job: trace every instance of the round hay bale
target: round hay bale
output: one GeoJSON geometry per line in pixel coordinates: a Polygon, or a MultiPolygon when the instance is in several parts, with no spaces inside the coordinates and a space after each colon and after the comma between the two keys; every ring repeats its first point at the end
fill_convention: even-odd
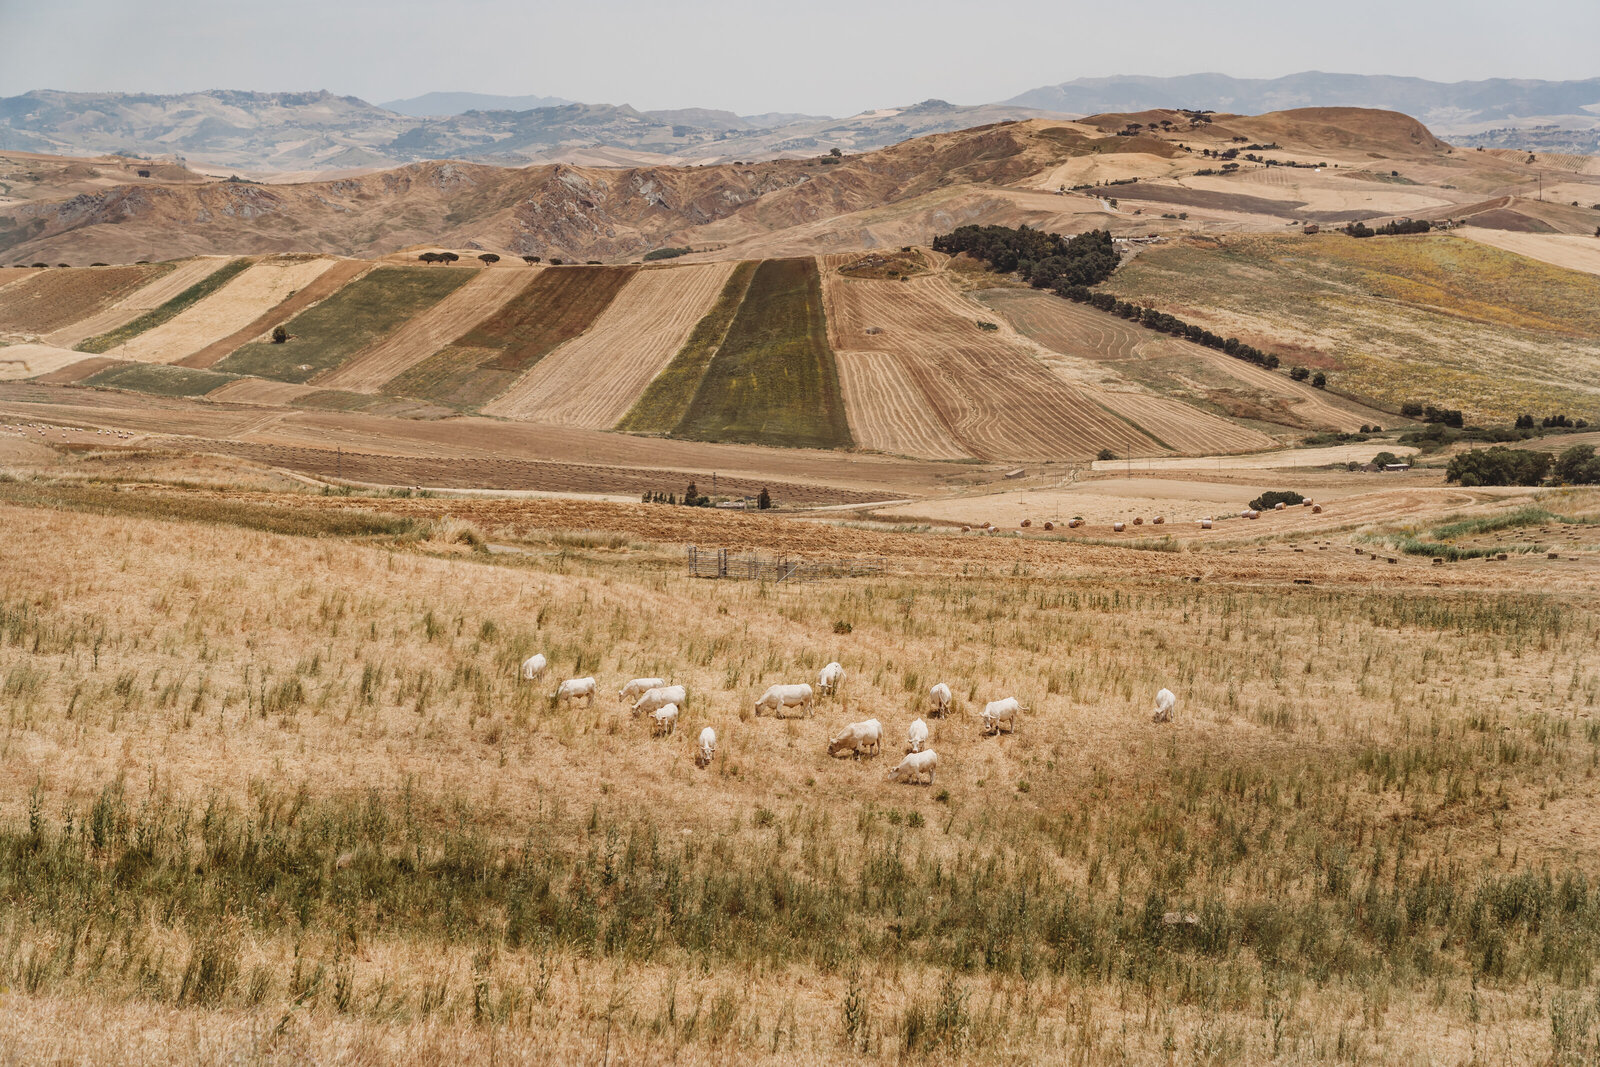
{"type": "Polygon", "coordinates": [[[1322,505],[1315,505],[1311,508],[1314,514],[1321,514],[1323,510],[1322,505]]]}
{"type": "Polygon", "coordinates": [[[1164,516],[1157,515],[1152,520],[1152,525],[1163,525],[1165,522],[1164,516]]]}
{"type": "Polygon", "coordinates": [[[1020,524],[1022,528],[1027,528],[1031,527],[1032,523],[1032,519],[1024,519],[1020,524]]]}
{"type": "Polygon", "coordinates": [[[1050,521],[1046,521],[1043,525],[1043,528],[1047,531],[1052,531],[1054,528],[1054,523],[1050,521]]]}
{"type": "Polygon", "coordinates": [[[961,528],[961,532],[970,532],[970,526],[964,524],[961,528]]]}
{"type": "Polygon", "coordinates": [[[1285,502],[1280,501],[1274,506],[1274,510],[1279,511],[1285,511],[1287,506],[1285,502]]]}
{"type": "Polygon", "coordinates": [[[1144,521],[1142,517],[1136,517],[1133,521],[1133,525],[1138,526],[1142,526],[1144,521]]]}
{"type": "Polygon", "coordinates": [[[1308,498],[1303,500],[1301,506],[1307,508],[1313,507],[1313,501],[1308,498]]]}
{"type": "Polygon", "coordinates": [[[1123,532],[1127,526],[1122,522],[1116,522],[1112,524],[1114,532],[1123,532]]]}
{"type": "Polygon", "coordinates": [[[1213,520],[1209,518],[1205,518],[1197,521],[1201,530],[1209,530],[1213,528],[1213,520]]]}

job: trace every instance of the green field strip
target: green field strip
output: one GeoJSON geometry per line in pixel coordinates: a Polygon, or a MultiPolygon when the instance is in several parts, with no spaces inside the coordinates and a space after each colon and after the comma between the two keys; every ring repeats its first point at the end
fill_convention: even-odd
{"type": "Polygon", "coordinates": [[[833,352],[828,346],[819,272],[813,258],[763,261],[754,273],[747,292],[721,346],[717,350],[673,436],[697,440],[764,444],[789,447],[840,448],[852,446],[833,352]]]}
{"type": "Polygon", "coordinates": [[[737,264],[712,308],[697,324],[688,339],[666,368],[651,381],[644,392],[616,427],[620,431],[669,434],[684,416],[712,359],[728,333],[759,264],[755,260],[737,264]]]}
{"type": "Polygon", "coordinates": [[[459,409],[473,409],[501,395],[520,377],[560,345],[584,333],[609,306],[635,272],[633,267],[594,267],[548,268],[517,296],[444,349],[386,382],[381,391],[386,395],[415,398],[459,409]]]}
{"type": "Polygon", "coordinates": [[[158,307],[111,331],[87,339],[75,346],[76,350],[94,354],[102,354],[168,321],[218,290],[230,280],[254,264],[254,259],[238,258],[229,262],[158,307]]]}
{"type": "Polygon", "coordinates": [[[239,375],[163,364],[129,363],[106,369],[86,379],[83,384],[134,391],[154,395],[173,397],[190,397],[201,396],[238,379],[239,375]]]}
{"type": "Polygon", "coordinates": [[[215,365],[217,370],[297,383],[305,382],[317,374],[337,366],[363,348],[383,338],[475,276],[471,269],[412,267],[382,267],[369,272],[291,320],[286,326],[291,340],[281,345],[262,340],[246,344],[215,365]]]}

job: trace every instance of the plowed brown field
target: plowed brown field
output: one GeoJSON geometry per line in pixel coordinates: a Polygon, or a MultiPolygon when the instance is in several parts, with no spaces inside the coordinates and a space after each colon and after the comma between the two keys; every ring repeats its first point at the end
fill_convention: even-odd
{"type": "Polygon", "coordinates": [[[58,347],[71,347],[61,343],[52,332],[100,313],[134,290],[171,271],[172,264],[161,263],[97,268],[46,270],[0,290],[0,333],[51,335],[48,342],[58,347]]]}
{"type": "Polygon", "coordinates": [[[242,329],[259,317],[263,310],[277,306],[292,293],[304,288],[334,264],[332,259],[295,257],[269,259],[256,263],[208,297],[164,323],[111,350],[111,354],[124,359],[148,362],[175,363],[242,329]]]}
{"type": "Polygon", "coordinates": [[[616,424],[653,379],[666,367],[696,324],[709,311],[736,264],[727,262],[641,271],[633,277],[588,331],[555,351],[501,397],[483,409],[486,414],[604,430],[616,424]]]}
{"type": "Polygon", "coordinates": [[[864,447],[900,455],[912,455],[934,459],[962,459],[968,456],[925,397],[900,358],[885,352],[835,351],[841,385],[852,436],[864,447]]]}
{"type": "Polygon", "coordinates": [[[295,400],[318,391],[316,386],[246,377],[233,381],[207,394],[208,399],[238,403],[286,406],[295,400]]]}
{"type": "Polygon", "coordinates": [[[314,380],[322,388],[350,390],[365,393],[379,393],[383,384],[451,344],[482,321],[496,314],[536,279],[538,271],[504,268],[480,270],[477,275],[430,309],[410,320],[399,330],[314,380]]]}
{"type": "MultiPolygon", "coordinates": [[[[978,326],[985,309],[967,303],[937,276],[900,281],[845,280],[826,265],[823,274],[830,315],[830,336],[835,351],[851,352],[850,363],[863,363],[860,353],[875,352],[898,366],[873,377],[888,384],[898,377],[914,386],[921,398],[914,403],[928,412],[953,443],[968,455],[988,459],[1090,458],[1103,448],[1141,455],[1160,453],[1160,445],[1062,382],[1027,349],[978,326]]],[[[888,386],[872,392],[856,389],[857,410],[851,414],[852,429],[861,428],[857,439],[864,447],[891,451],[911,437],[930,436],[928,419],[916,431],[906,427],[905,402],[888,386]]],[[[949,448],[931,438],[940,456],[948,456],[949,448]]]]}
{"type": "Polygon", "coordinates": [[[210,367],[241,346],[264,335],[274,326],[288,321],[301,312],[331,295],[373,267],[373,263],[361,260],[339,260],[306,286],[276,305],[265,310],[253,320],[233,333],[178,361],[178,365],[204,369],[210,367]]]}

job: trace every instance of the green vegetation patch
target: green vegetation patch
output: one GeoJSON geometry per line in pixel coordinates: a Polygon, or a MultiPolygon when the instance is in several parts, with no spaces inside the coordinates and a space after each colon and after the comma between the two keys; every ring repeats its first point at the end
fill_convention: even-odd
{"type": "Polygon", "coordinates": [[[451,345],[388,381],[383,388],[384,394],[416,398],[458,409],[473,409],[503,393],[518,378],[562,344],[582,334],[604,312],[634,273],[633,266],[549,268],[492,316],[473,327],[451,345]]]}
{"type": "Polygon", "coordinates": [[[260,340],[243,346],[217,364],[219,370],[297,383],[306,381],[319,373],[337,367],[356,352],[399,328],[403,323],[443,299],[477,274],[471,270],[438,270],[421,267],[384,267],[371,271],[293,319],[287,326],[291,339],[282,345],[260,340]]]}
{"type": "Polygon", "coordinates": [[[835,360],[827,341],[819,272],[812,258],[762,261],[723,342],[712,359],[674,436],[698,440],[756,443],[790,447],[841,448],[854,444],[846,420],[835,360]]]}
{"type": "Polygon", "coordinates": [[[344,537],[367,536],[401,537],[416,535],[420,527],[413,520],[377,512],[352,509],[315,509],[291,504],[284,506],[252,503],[199,494],[126,491],[100,485],[70,485],[0,479],[0,501],[20,506],[43,507],[98,514],[245,527],[271,533],[317,537],[344,537]]]}
{"type": "Polygon", "coordinates": [[[177,397],[201,396],[238,379],[241,375],[161,364],[132,363],[115,366],[99,372],[86,379],[83,384],[128,390],[155,395],[177,397]]]}
{"type": "Polygon", "coordinates": [[[631,432],[666,434],[672,431],[683,417],[697,390],[713,357],[724,340],[754,276],[758,262],[748,261],[736,265],[715,304],[699,322],[683,346],[664,370],[654,378],[632,408],[617,425],[616,429],[631,432]]]}
{"type": "Polygon", "coordinates": [[[1496,515],[1459,518],[1451,517],[1429,528],[1406,527],[1396,532],[1365,537],[1366,541],[1389,546],[1405,554],[1443,558],[1452,562],[1493,556],[1503,552],[1510,553],[1544,552],[1548,546],[1541,543],[1529,543],[1483,546],[1462,546],[1452,543],[1458,540],[1533,526],[1558,525],[1593,525],[1596,519],[1559,514],[1539,506],[1529,505],[1496,515]]]}
{"type": "Polygon", "coordinates": [[[239,258],[229,262],[158,307],[147,312],[128,323],[109,332],[87,339],[76,346],[76,350],[96,354],[104,353],[168,321],[213,293],[253,264],[254,260],[239,258]]]}

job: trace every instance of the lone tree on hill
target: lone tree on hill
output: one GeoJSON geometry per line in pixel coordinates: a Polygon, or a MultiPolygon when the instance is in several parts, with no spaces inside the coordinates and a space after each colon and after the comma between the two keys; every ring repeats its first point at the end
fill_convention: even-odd
{"type": "Polygon", "coordinates": [[[273,328],[270,341],[274,344],[283,344],[289,339],[289,335],[284,325],[280,324],[273,328]]]}
{"type": "Polygon", "coordinates": [[[541,261],[541,257],[536,255],[524,255],[522,258],[526,264],[531,265],[537,264],[541,261]]]}
{"type": "Polygon", "coordinates": [[[460,256],[455,253],[446,251],[438,254],[438,259],[446,264],[450,264],[459,260],[460,256]]]}
{"type": "Polygon", "coordinates": [[[477,258],[486,265],[491,265],[499,261],[501,257],[493,253],[482,253],[477,258]]]}
{"type": "Polygon", "coordinates": [[[438,253],[429,251],[423,253],[418,256],[419,261],[430,264],[440,262],[441,258],[438,253]]]}
{"type": "Polygon", "coordinates": [[[769,492],[767,488],[763,487],[760,492],[757,499],[757,507],[761,510],[766,510],[772,508],[772,500],[769,492]]]}
{"type": "Polygon", "coordinates": [[[1315,388],[1322,389],[1326,387],[1327,379],[1324,372],[1318,371],[1311,377],[1311,383],[1315,388]]]}

